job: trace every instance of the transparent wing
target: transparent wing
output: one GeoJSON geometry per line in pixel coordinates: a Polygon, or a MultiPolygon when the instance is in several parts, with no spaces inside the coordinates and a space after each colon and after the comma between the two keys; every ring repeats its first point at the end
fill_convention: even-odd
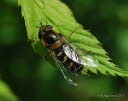
{"type": "Polygon", "coordinates": [[[90,53],[86,51],[79,48],[72,42],[65,38],[64,39],[67,44],[64,44],[63,47],[65,53],[69,58],[78,63],[83,65],[93,67],[97,67],[98,65],[98,61],[90,54],[88,54],[90,53]]]}
{"type": "Polygon", "coordinates": [[[72,73],[64,67],[64,65],[58,61],[58,60],[54,55],[54,54],[51,50],[47,50],[52,54],[50,54],[52,57],[56,62],[58,66],[58,67],[66,81],[70,84],[74,86],[75,86],[79,85],[73,81],[70,77],[70,76],[72,73]]]}

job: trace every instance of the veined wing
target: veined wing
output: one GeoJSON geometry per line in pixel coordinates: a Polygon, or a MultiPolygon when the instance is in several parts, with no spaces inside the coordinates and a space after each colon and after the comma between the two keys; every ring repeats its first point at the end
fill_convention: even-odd
{"type": "MultiPolygon", "coordinates": [[[[92,56],[90,56],[92,55],[87,52],[77,47],[73,42],[68,42],[70,43],[67,42],[67,44],[64,44],[63,47],[65,53],[69,58],[78,63],[83,65],[93,67],[97,67],[98,65],[98,61],[92,56]]],[[[64,40],[68,41],[66,39],[64,40]]]]}
{"type": "MultiPolygon", "coordinates": [[[[50,50],[48,50],[50,53],[52,57],[56,62],[56,63],[58,66],[58,67],[66,81],[70,84],[74,86],[77,86],[77,82],[76,84],[70,77],[70,75],[72,75],[72,73],[64,67],[64,65],[55,57],[54,53],[50,50]]],[[[74,75],[72,76],[77,76],[78,75],[74,75]]]]}

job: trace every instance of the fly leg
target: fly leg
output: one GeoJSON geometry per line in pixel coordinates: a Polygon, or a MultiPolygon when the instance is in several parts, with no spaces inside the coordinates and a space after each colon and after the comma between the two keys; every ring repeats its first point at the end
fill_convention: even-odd
{"type": "Polygon", "coordinates": [[[74,31],[70,33],[68,37],[69,40],[70,36],[79,28],[75,28],[75,30],[72,30],[74,31]]]}

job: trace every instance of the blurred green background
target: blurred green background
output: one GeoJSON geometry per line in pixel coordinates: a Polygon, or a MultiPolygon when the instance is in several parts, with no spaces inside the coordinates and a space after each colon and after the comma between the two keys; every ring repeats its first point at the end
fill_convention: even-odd
{"type": "MultiPolygon", "coordinates": [[[[27,35],[23,19],[21,15],[21,9],[17,5],[17,0],[1,0],[0,5],[0,58],[0,101],[128,101],[128,79],[126,78],[107,76],[103,76],[103,75],[87,77],[87,76],[83,77],[79,77],[79,87],[73,87],[66,82],[61,74],[57,69],[52,67],[49,63],[33,52],[30,44],[27,40],[27,35]]],[[[90,30],[93,35],[97,37],[97,38],[103,45],[104,49],[108,52],[110,57],[112,58],[114,63],[115,63],[125,70],[128,70],[128,0],[61,0],[64,2],[70,7],[73,12],[75,17],[79,23],[83,25],[85,29],[90,30]]]]}

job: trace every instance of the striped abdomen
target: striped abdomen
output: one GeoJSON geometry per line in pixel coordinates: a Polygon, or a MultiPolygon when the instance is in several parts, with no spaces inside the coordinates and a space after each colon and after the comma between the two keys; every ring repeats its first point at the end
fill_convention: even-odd
{"type": "Polygon", "coordinates": [[[74,61],[68,57],[65,53],[63,49],[63,46],[60,47],[55,50],[54,50],[56,58],[61,62],[64,66],[69,68],[71,72],[75,72],[78,73],[79,72],[83,69],[83,65],[80,64],[74,61]]]}

